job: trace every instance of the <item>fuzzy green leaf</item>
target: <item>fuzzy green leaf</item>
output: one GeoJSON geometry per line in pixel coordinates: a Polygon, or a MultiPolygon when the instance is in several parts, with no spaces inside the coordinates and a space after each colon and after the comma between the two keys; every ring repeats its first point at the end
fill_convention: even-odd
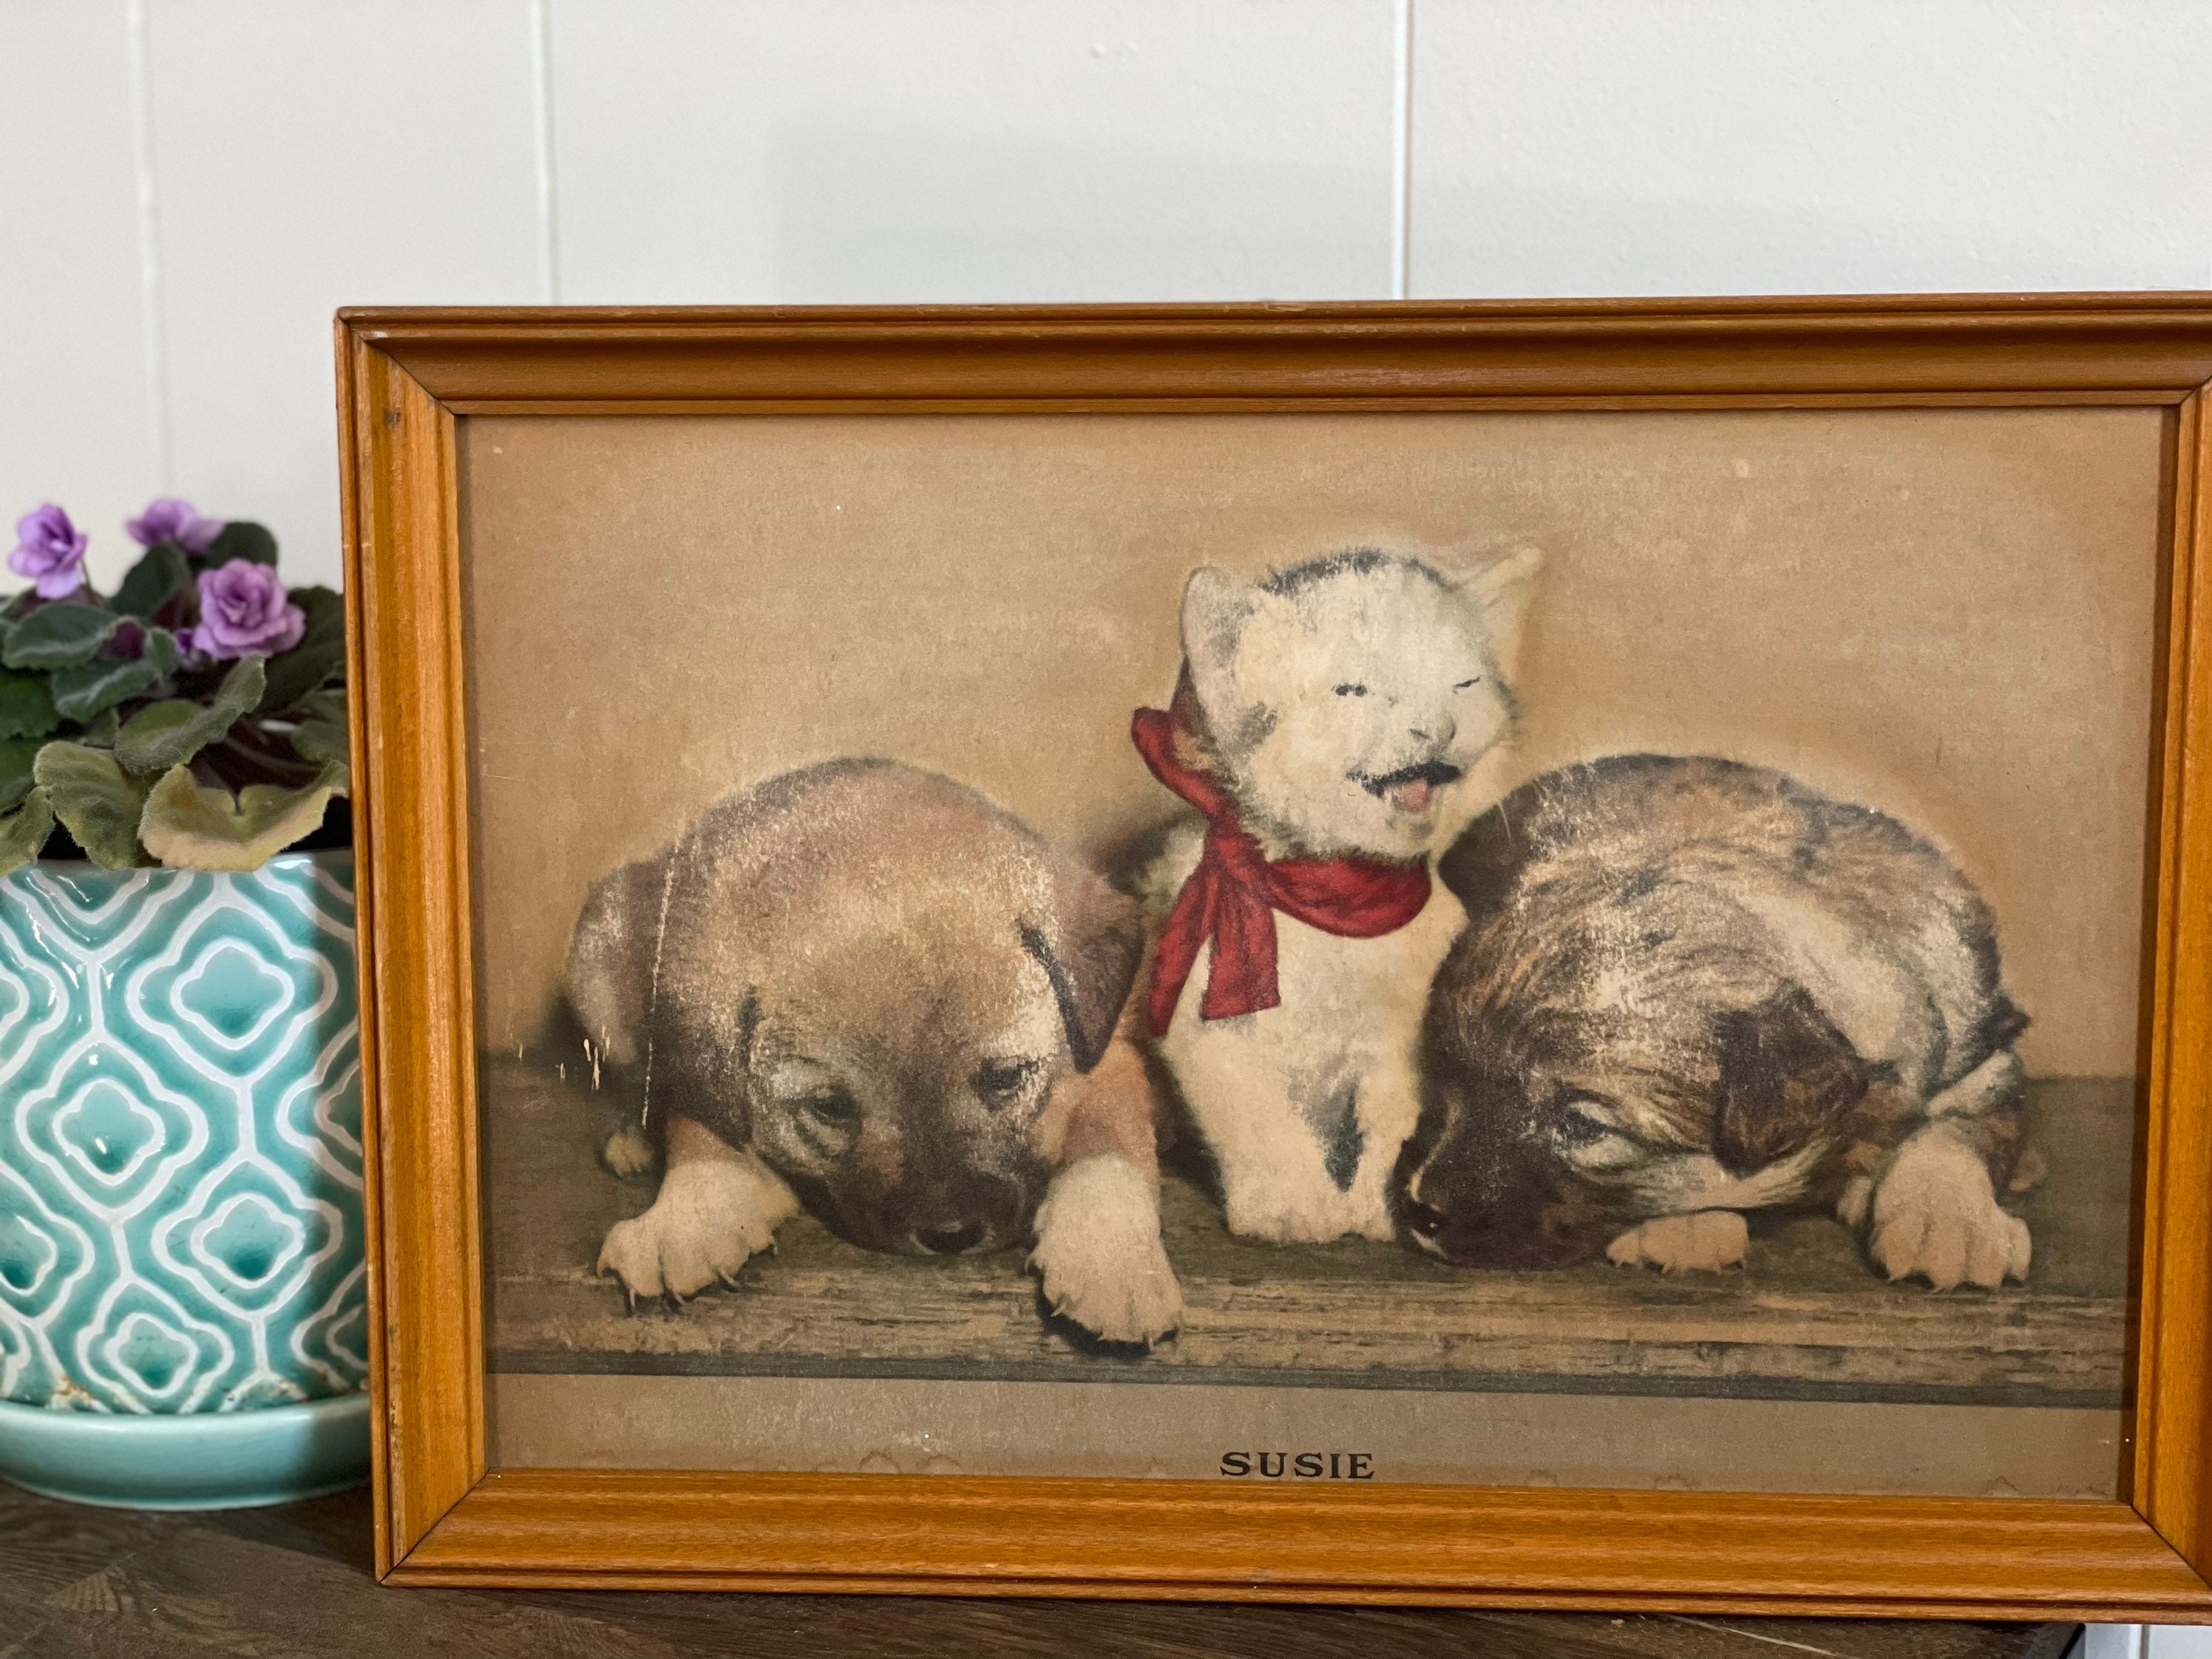
{"type": "Polygon", "coordinates": [[[307,586],[291,591],[290,599],[301,606],[306,625],[301,643],[270,660],[267,690],[260,707],[271,715],[283,714],[320,689],[343,667],[345,658],[345,623],[343,599],[336,591],[317,586],[307,586]]]}
{"type": "Polygon", "coordinates": [[[101,712],[85,726],[83,730],[75,735],[73,740],[95,748],[112,750],[118,736],[120,722],[119,709],[111,708],[101,712]]]}
{"type": "Polygon", "coordinates": [[[277,562],[277,544],[272,533],[257,522],[241,520],[228,521],[201,556],[210,568],[219,567],[234,559],[246,559],[257,563],[273,565],[277,562]]]}
{"type": "Polygon", "coordinates": [[[116,758],[128,771],[142,775],[167,771],[187,760],[228,732],[236,720],[256,707],[263,696],[266,659],[257,655],[240,659],[226,674],[211,703],[205,705],[185,700],[163,701],[141,708],[122,728],[116,740],[116,758]]]}
{"type": "Polygon", "coordinates": [[[167,866],[202,870],[252,870],[319,826],[331,798],[348,793],[347,768],[330,763],[313,783],[295,790],[272,785],[250,785],[234,799],[225,790],[198,786],[188,767],[179,765],[163,775],[148,795],[140,830],[148,848],[167,866]]]}
{"type": "Polygon", "coordinates": [[[192,578],[185,550],[173,542],[162,542],[150,548],[125,575],[113,599],[113,608],[120,614],[143,619],[153,616],[167,602],[192,586],[192,578]]]}
{"type": "Polygon", "coordinates": [[[34,783],[33,769],[36,756],[43,744],[36,738],[15,738],[0,742],[0,812],[12,811],[31,793],[34,783]]]}
{"type": "Polygon", "coordinates": [[[44,606],[16,623],[0,652],[0,663],[11,669],[53,670],[76,666],[89,660],[113,633],[119,618],[90,607],[69,604],[53,604],[44,606]]]}
{"type": "Polygon", "coordinates": [[[145,800],[145,786],[124,772],[109,753],[71,742],[46,744],[37,757],[33,775],[54,813],[89,857],[106,868],[125,868],[146,862],[137,837],[145,800]]]}
{"type": "Polygon", "coordinates": [[[55,731],[59,722],[46,678],[40,675],[0,670],[0,739],[43,737],[55,731]]]}
{"type": "Polygon", "coordinates": [[[293,750],[303,759],[312,763],[347,763],[349,757],[349,733],[343,725],[320,720],[310,720],[301,724],[291,734],[293,750]]]}
{"type": "Polygon", "coordinates": [[[18,808],[0,817],[0,875],[36,858],[53,830],[54,817],[44,791],[32,790],[18,808]]]}
{"type": "Polygon", "coordinates": [[[142,659],[152,665],[161,677],[167,678],[176,671],[181,658],[175,635],[164,629],[147,627],[141,653],[142,659]]]}
{"type": "Polygon", "coordinates": [[[82,722],[149,690],[161,678],[159,670],[152,662],[102,656],[83,665],[54,673],[52,686],[55,709],[67,719],[82,722]]]}

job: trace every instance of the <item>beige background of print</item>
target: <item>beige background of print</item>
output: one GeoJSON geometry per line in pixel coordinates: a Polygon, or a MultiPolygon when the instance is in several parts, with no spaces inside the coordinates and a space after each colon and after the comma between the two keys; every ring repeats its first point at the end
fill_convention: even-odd
{"type": "Polygon", "coordinates": [[[2124,1424],[2118,1410],[1382,1389],[1150,1385],[1127,1382],[930,1381],[799,1377],[494,1374],[489,1380],[488,1451],[490,1467],[708,1468],[1218,1479],[1224,1450],[1365,1450],[1377,1480],[1394,1482],[2110,1498],[2116,1491],[2124,1424]]]}
{"type": "Polygon", "coordinates": [[[1364,542],[1462,562],[1524,540],[1547,551],[1522,675],[1528,720],[1515,773],[1633,748],[1715,751],[1786,767],[1814,786],[1886,809],[1938,838],[1981,883],[1997,910],[2012,988],[2036,1020],[2022,1047],[2033,1070],[2104,1075],[2133,1071],[2155,601],[2160,412],[2087,410],[1231,416],[470,418],[461,427],[483,1003],[488,1041],[515,1044],[536,1030],[556,991],[566,937],[588,884],[614,863],[648,853],[720,794],[792,766],[837,754],[885,753],[969,780],[1056,837],[1095,848],[1162,816],[1170,805],[1127,741],[1130,710],[1166,699],[1177,666],[1176,602],[1187,570],[1209,561],[1250,571],[1364,542]]]}

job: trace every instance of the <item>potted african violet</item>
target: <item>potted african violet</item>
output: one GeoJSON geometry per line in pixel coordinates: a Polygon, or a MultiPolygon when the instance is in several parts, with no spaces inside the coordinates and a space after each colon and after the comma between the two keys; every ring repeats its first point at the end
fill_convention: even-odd
{"type": "Polygon", "coordinates": [[[30,584],[0,604],[0,1476],[61,1496],[146,1507],[193,1507],[278,1500],[365,1479],[368,1451],[358,1061],[341,608],[333,591],[285,587],[269,532],[163,499],[127,526],[143,550],[112,595],[96,592],[83,570],[88,538],[52,504],[23,516],[8,567],[30,584]]]}

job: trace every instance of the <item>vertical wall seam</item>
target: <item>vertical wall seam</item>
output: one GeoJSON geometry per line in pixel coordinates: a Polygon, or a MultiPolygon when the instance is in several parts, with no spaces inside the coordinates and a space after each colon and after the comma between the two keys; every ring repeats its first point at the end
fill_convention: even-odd
{"type": "Polygon", "coordinates": [[[1391,297],[1402,301],[1409,298],[1412,216],[1413,52],[1414,0],[1395,0],[1395,54],[1393,189],[1391,252],[1391,297]]]}
{"type": "Polygon", "coordinates": [[[168,359],[161,240],[161,223],[150,55],[150,0],[126,0],[125,10],[137,195],[137,231],[141,270],[141,324],[143,340],[155,489],[161,493],[174,490],[168,359]]]}
{"type": "Polygon", "coordinates": [[[561,297],[556,161],[553,117],[553,73],[551,44],[551,0],[528,0],[539,221],[541,234],[542,286],[545,303],[559,304],[561,297]]]}

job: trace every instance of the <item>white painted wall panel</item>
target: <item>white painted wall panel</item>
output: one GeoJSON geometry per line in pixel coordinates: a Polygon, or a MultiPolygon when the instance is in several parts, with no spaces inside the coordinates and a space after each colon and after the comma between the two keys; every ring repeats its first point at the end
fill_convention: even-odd
{"type": "Polygon", "coordinates": [[[2148,1630],[2148,1649],[2144,1659],[2212,1659],[2212,1626],[2153,1626],[2148,1630]]]}
{"type": "Polygon", "coordinates": [[[1395,56],[1390,0],[553,0],[553,113],[562,299],[574,301],[946,301],[1382,296],[1389,291],[1395,56]]]}
{"type": "Polygon", "coordinates": [[[2212,127],[2201,118],[2205,88],[2212,83],[2212,6],[2197,0],[1418,0],[1414,59],[1412,282],[1418,295],[1522,295],[2205,286],[2212,273],[2212,127]]]}
{"type": "MultiPolygon", "coordinates": [[[[96,577],[112,581],[133,550],[120,526],[153,491],[158,474],[141,279],[137,171],[128,17],[124,0],[71,0],[71,3],[19,3],[0,6],[0,555],[12,545],[15,519],[46,499],[59,501],[93,538],[90,558],[96,577]]],[[[13,590],[19,579],[0,571],[0,590],[13,590]]]]}
{"type": "Polygon", "coordinates": [[[526,0],[151,0],[153,103],[175,485],[212,514],[262,517],[278,534],[295,580],[336,580],[338,528],[331,314],[342,303],[528,303],[544,299],[531,34],[526,0]]]}

